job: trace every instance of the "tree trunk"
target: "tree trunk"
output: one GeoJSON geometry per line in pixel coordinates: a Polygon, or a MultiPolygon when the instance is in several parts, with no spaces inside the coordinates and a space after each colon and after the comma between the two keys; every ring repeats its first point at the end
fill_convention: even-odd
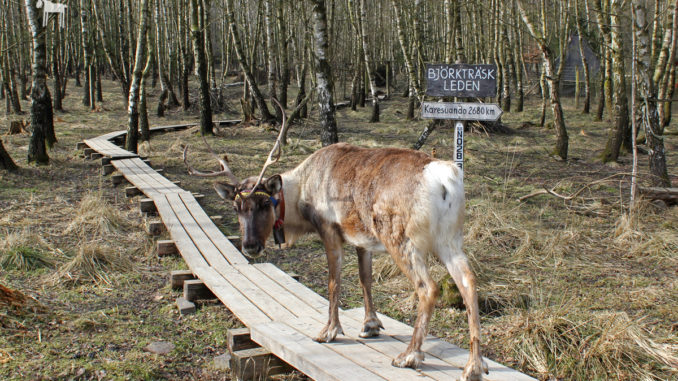
{"type": "Polygon", "coordinates": [[[625,57],[622,30],[622,0],[611,0],[611,40],[612,60],[614,83],[614,127],[610,132],[606,146],[600,157],[603,162],[617,161],[622,147],[629,151],[631,147],[631,142],[629,118],[628,101],[626,93],[626,86],[625,75],[626,73],[624,61],[625,57]]]}
{"type": "Polygon", "coordinates": [[[25,0],[27,17],[32,37],[33,45],[32,84],[31,93],[31,126],[33,131],[30,139],[27,158],[29,163],[48,164],[49,160],[46,148],[56,142],[53,126],[53,116],[51,95],[46,82],[46,55],[45,32],[42,17],[42,11],[36,8],[36,0],[25,0]]]}
{"type": "Polygon", "coordinates": [[[271,114],[265,101],[257,85],[254,77],[246,62],[245,53],[240,38],[235,19],[233,0],[226,0],[226,11],[229,24],[229,29],[232,37],[237,59],[242,70],[249,87],[250,93],[261,113],[262,121],[269,123],[273,122],[275,118],[271,114]]]}
{"type": "Polygon", "coordinates": [[[328,46],[327,20],[326,15],[325,0],[311,0],[313,7],[313,33],[315,41],[315,55],[316,77],[321,128],[321,141],[323,146],[327,146],[338,142],[337,126],[335,116],[335,110],[332,96],[333,92],[333,81],[327,53],[328,46]]]}
{"type": "MultiPolygon", "coordinates": [[[[267,65],[268,79],[268,87],[269,97],[276,97],[278,85],[277,74],[276,61],[275,57],[276,55],[274,31],[275,27],[273,16],[273,0],[265,0],[265,19],[266,41],[266,47],[268,60],[267,65]]],[[[274,111],[276,115],[276,121],[282,121],[282,112],[278,107],[274,107],[274,111]]]]}
{"type": "Polygon", "coordinates": [[[198,22],[200,15],[203,11],[199,5],[199,0],[191,0],[191,32],[194,54],[195,54],[200,86],[200,130],[202,135],[213,135],[213,128],[211,104],[210,93],[208,79],[207,61],[205,54],[205,47],[203,30],[200,26],[198,22]]]}
{"type": "Polygon", "coordinates": [[[150,141],[150,131],[148,118],[147,103],[147,98],[146,91],[149,74],[152,58],[152,52],[150,48],[147,54],[147,58],[145,66],[142,74],[142,78],[140,84],[139,107],[139,121],[140,137],[140,141],[150,141]]]}
{"type": "Polygon", "coordinates": [[[62,77],[60,67],[59,47],[60,43],[60,27],[58,22],[54,22],[54,27],[52,36],[52,75],[54,79],[53,85],[54,93],[54,111],[63,111],[61,87],[62,77]]]}
{"type": "Polygon", "coordinates": [[[280,64],[281,68],[280,83],[280,89],[279,102],[285,107],[287,107],[288,97],[288,89],[290,81],[290,71],[289,64],[288,45],[287,26],[284,19],[284,14],[283,10],[284,2],[278,2],[277,8],[277,20],[280,37],[279,38],[280,42],[279,57],[281,62],[280,64]]]}
{"type": "MultiPolygon", "coordinates": [[[[549,33],[547,29],[548,23],[543,3],[542,4],[541,20],[542,30],[536,28],[536,24],[530,17],[526,10],[525,0],[519,0],[517,4],[523,21],[529,32],[536,41],[541,51],[543,60],[544,73],[549,86],[549,94],[553,118],[554,127],[556,134],[556,143],[552,154],[558,156],[563,160],[567,160],[569,139],[567,132],[560,100],[559,90],[560,78],[565,65],[560,65],[557,71],[555,69],[555,55],[551,49],[548,42],[545,38],[549,33]]],[[[566,28],[559,37],[560,54],[558,58],[560,62],[565,62],[566,54],[566,40],[568,32],[566,28]]],[[[566,15],[563,22],[566,27],[568,21],[566,15]]],[[[566,12],[561,12],[561,16],[566,14],[566,12]]]]}
{"type": "Polygon", "coordinates": [[[137,37],[135,60],[129,92],[128,111],[128,125],[125,149],[131,152],[137,153],[137,146],[139,138],[139,132],[138,128],[139,124],[139,89],[144,67],[147,39],[147,26],[149,18],[149,0],[141,0],[140,7],[140,19],[137,37]]]}
{"type": "Polygon", "coordinates": [[[584,75],[584,80],[585,90],[584,103],[582,112],[587,115],[590,111],[590,77],[588,64],[582,41],[584,37],[583,32],[581,26],[581,21],[579,11],[579,0],[577,0],[575,4],[575,21],[579,42],[579,49],[584,75]]]}
{"type": "MultiPolygon", "coordinates": [[[[651,59],[652,53],[650,35],[647,29],[648,23],[645,5],[641,2],[634,2],[632,6],[634,14],[633,30],[637,41],[636,60],[636,81],[642,104],[638,109],[643,111],[636,119],[642,121],[645,129],[645,133],[649,150],[649,163],[652,185],[660,187],[670,187],[671,183],[667,170],[665,149],[663,139],[663,127],[660,122],[657,98],[658,90],[656,79],[661,79],[662,75],[658,67],[653,74],[651,59]]],[[[676,20],[678,6],[673,11],[673,20],[676,20]]]]}
{"type": "Polygon", "coordinates": [[[366,71],[367,79],[369,83],[373,109],[369,122],[372,123],[379,122],[380,116],[379,105],[379,101],[377,93],[376,82],[374,76],[374,67],[371,52],[369,48],[366,21],[366,13],[365,0],[360,0],[360,9],[358,23],[360,26],[360,34],[364,56],[364,63],[366,71]]]}
{"type": "Polygon", "coordinates": [[[2,168],[9,171],[14,171],[18,169],[18,167],[12,159],[8,152],[5,149],[1,138],[0,140],[0,168],[2,168]]]}

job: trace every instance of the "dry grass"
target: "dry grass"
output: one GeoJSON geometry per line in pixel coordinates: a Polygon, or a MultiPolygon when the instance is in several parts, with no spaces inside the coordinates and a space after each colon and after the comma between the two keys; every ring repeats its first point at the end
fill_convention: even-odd
{"type": "Polygon", "coordinates": [[[61,265],[55,273],[48,277],[48,283],[53,284],[63,283],[72,284],[90,281],[106,284],[112,284],[111,274],[134,271],[139,270],[133,259],[134,255],[146,250],[143,237],[143,227],[119,208],[111,204],[103,196],[102,192],[93,192],[85,195],[79,203],[72,221],[65,230],[65,234],[71,234],[78,238],[78,243],[73,249],[74,254],[66,262],[61,265]],[[129,245],[121,245],[122,242],[135,245],[136,249],[130,252],[122,248],[129,245]]]}
{"type": "Polygon", "coordinates": [[[99,242],[87,242],[79,245],[77,253],[68,261],[59,267],[57,271],[47,279],[53,284],[64,283],[80,283],[84,281],[93,281],[97,283],[112,284],[111,276],[111,272],[128,272],[138,269],[134,262],[127,253],[122,253],[109,243],[99,242]]]}
{"type": "Polygon", "coordinates": [[[572,302],[555,306],[543,306],[532,308],[527,311],[517,310],[504,318],[505,328],[493,333],[501,337],[499,340],[521,366],[533,370],[544,378],[553,379],[574,379],[605,380],[610,379],[633,380],[663,380],[667,375],[678,376],[677,344],[660,344],[654,339],[652,334],[642,328],[642,322],[633,321],[623,312],[618,313],[600,312],[585,315],[576,310],[572,302]]]}
{"type": "Polygon", "coordinates": [[[81,238],[88,237],[93,238],[124,234],[137,228],[123,212],[118,208],[110,204],[103,196],[102,192],[93,192],[85,195],[79,203],[72,221],[67,227],[63,234],[74,234],[81,238]]]}
{"type": "Polygon", "coordinates": [[[29,229],[23,229],[16,232],[6,233],[4,241],[0,241],[0,268],[7,270],[11,269],[28,271],[43,267],[50,267],[54,265],[55,259],[53,254],[57,253],[40,234],[29,229]]]}

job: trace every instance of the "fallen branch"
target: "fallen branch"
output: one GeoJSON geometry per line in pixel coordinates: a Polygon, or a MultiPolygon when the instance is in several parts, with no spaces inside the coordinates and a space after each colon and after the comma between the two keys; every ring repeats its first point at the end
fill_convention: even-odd
{"type": "Polygon", "coordinates": [[[678,188],[651,187],[638,187],[639,192],[644,198],[652,200],[661,200],[670,203],[678,203],[678,188]]]}

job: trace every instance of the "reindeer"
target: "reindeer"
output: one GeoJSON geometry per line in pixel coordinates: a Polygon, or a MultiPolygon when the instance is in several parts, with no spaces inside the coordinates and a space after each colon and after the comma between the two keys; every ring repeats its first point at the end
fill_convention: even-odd
{"type": "Polygon", "coordinates": [[[221,170],[209,172],[196,171],[187,161],[188,146],[184,147],[183,158],[190,174],[206,177],[227,175],[228,182],[215,182],[214,187],[220,197],[232,203],[239,220],[244,254],[253,257],[260,255],[265,248],[267,238],[275,231],[276,243],[287,241],[289,245],[305,233],[317,233],[324,243],[329,269],[329,320],[314,339],[318,342],[331,342],[343,331],[339,320],[338,305],[341,281],[340,274],[343,257],[342,243],[347,242],[355,246],[359,261],[359,273],[365,304],[365,316],[360,338],[378,336],[383,327],[374,308],[371,291],[372,277],[372,253],[387,251],[414,286],[419,300],[418,313],[412,338],[406,350],[391,361],[393,366],[417,368],[425,358],[421,349],[438,294],[438,286],[430,275],[427,262],[428,253],[434,253],[446,267],[459,289],[467,309],[470,337],[470,357],[463,371],[463,380],[481,380],[488,369],[481,356],[480,343],[480,325],[475,276],[462,249],[464,210],[464,190],[461,170],[451,162],[438,160],[418,151],[394,148],[367,149],[341,143],[331,145],[317,151],[292,170],[264,178],[265,170],[281,157],[281,139],[287,128],[284,113],[279,136],[258,177],[251,177],[239,181],[230,169],[226,157],[220,159],[204,141],[209,151],[220,161],[221,170]]]}

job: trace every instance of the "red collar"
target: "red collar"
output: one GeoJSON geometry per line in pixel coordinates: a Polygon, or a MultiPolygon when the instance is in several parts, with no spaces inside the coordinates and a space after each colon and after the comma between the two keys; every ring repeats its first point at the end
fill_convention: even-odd
{"type": "Polygon", "coordinates": [[[278,229],[282,227],[284,223],[285,213],[285,204],[284,193],[282,189],[281,189],[279,193],[280,197],[278,204],[280,211],[278,215],[274,225],[274,228],[278,229]]]}

